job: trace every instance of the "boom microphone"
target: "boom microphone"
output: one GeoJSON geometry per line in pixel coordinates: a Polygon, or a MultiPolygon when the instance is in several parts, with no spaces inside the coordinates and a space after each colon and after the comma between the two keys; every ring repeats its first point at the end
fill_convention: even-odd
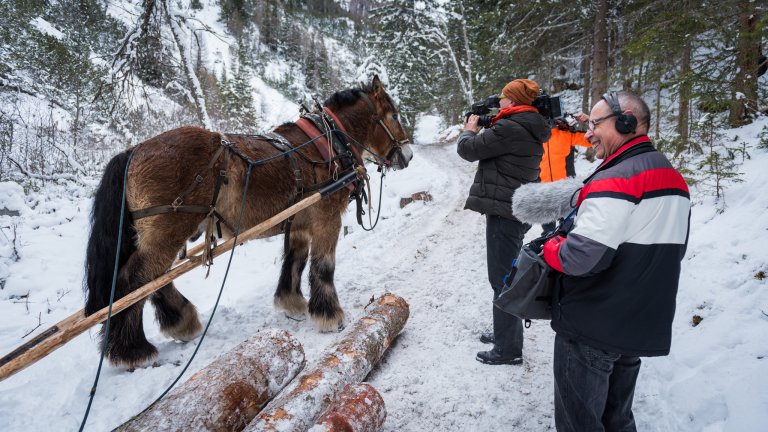
{"type": "Polygon", "coordinates": [[[512,200],[513,215],[522,222],[530,224],[545,224],[566,216],[575,207],[579,190],[583,185],[583,179],[568,178],[560,181],[544,183],[529,183],[521,186],[513,193],[512,200]]]}

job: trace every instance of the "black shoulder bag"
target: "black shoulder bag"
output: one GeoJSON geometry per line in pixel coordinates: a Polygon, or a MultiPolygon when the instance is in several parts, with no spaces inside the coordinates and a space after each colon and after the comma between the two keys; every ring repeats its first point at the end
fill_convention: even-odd
{"type": "Polygon", "coordinates": [[[576,211],[575,209],[563,219],[555,230],[524,245],[521,250],[518,257],[513,261],[513,269],[504,277],[504,287],[498,298],[494,302],[494,306],[499,308],[505,312],[525,320],[525,326],[529,328],[531,319],[540,319],[551,320],[551,314],[553,294],[557,281],[561,274],[550,267],[540,255],[543,245],[550,239],[556,236],[570,231],[576,211]]]}

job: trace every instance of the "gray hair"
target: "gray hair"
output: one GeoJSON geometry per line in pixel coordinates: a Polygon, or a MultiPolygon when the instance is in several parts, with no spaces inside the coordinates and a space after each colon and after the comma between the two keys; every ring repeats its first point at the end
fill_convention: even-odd
{"type": "Polygon", "coordinates": [[[648,106],[644,100],[637,95],[630,91],[624,90],[619,92],[618,93],[618,100],[622,110],[630,110],[637,119],[638,121],[638,128],[642,128],[644,125],[646,132],[650,127],[650,111],[648,106]]]}

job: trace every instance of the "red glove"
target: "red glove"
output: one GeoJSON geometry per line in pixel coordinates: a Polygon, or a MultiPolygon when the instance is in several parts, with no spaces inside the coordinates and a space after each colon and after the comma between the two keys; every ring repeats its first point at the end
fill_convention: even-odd
{"type": "Polygon", "coordinates": [[[556,270],[562,273],[562,265],[559,258],[559,251],[562,244],[567,240],[563,237],[559,235],[554,237],[545,243],[543,247],[543,257],[546,263],[556,270]]]}

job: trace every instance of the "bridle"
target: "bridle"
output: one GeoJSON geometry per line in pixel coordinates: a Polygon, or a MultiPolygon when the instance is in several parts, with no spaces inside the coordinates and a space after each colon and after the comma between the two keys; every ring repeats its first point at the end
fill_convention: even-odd
{"type": "Polygon", "coordinates": [[[409,144],[409,140],[407,138],[402,140],[397,140],[378,114],[373,104],[368,96],[365,92],[360,92],[363,99],[367,104],[371,112],[371,115],[375,122],[383,128],[390,140],[392,147],[385,157],[383,158],[370,151],[377,159],[377,162],[380,166],[389,167],[393,158],[397,152],[400,152],[403,146],[409,144]]]}

